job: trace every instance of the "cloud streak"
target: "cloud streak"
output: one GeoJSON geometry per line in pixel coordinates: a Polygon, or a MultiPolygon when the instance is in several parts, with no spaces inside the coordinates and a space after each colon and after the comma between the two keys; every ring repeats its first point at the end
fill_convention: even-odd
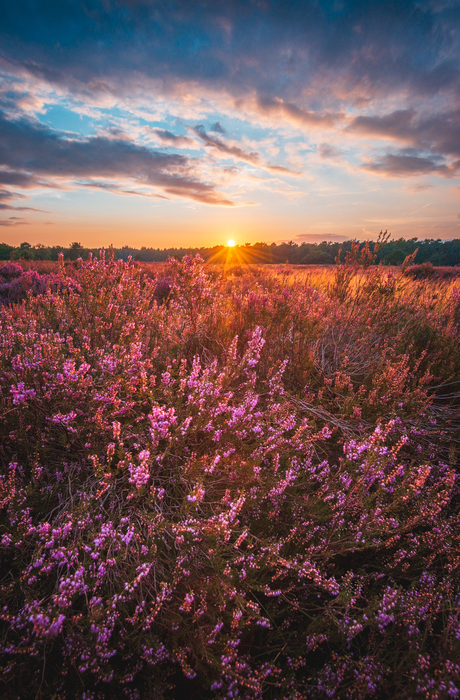
{"type": "Polygon", "coordinates": [[[10,202],[19,199],[26,199],[26,197],[22,194],[5,189],[0,189],[0,210],[30,211],[38,212],[43,213],[48,213],[43,210],[32,207],[16,206],[11,205],[10,202]]]}
{"type": "Polygon", "coordinates": [[[300,173],[283,166],[264,163],[257,151],[248,151],[237,146],[227,144],[217,137],[212,137],[207,133],[202,125],[198,125],[194,130],[199,139],[207,146],[221,154],[232,157],[237,161],[242,161],[269,171],[291,175],[296,175],[300,173]]]}

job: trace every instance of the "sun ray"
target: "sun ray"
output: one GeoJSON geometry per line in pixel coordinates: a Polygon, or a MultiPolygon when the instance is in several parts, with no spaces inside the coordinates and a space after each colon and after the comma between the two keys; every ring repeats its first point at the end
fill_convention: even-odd
{"type": "Polygon", "coordinates": [[[265,246],[266,249],[255,249],[247,244],[242,246],[238,244],[233,239],[229,239],[226,245],[216,246],[212,255],[207,258],[207,263],[222,265],[223,269],[225,275],[233,275],[237,269],[247,265],[251,265],[271,262],[271,257],[269,252],[269,247],[265,246]]]}

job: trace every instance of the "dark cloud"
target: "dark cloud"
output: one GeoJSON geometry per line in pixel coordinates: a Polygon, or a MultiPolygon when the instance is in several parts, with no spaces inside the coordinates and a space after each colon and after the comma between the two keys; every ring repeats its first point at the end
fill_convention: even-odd
{"type": "Polygon", "coordinates": [[[434,153],[451,156],[460,156],[460,110],[450,110],[440,113],[428,115],[419,114],[413,109],[399,110],[382,116],[359,116],[352,121],[347,130],[367,135],[400,140],[420,148],[429,149],[434,153]]]}
{"type": "Polygon", "coordinates": [[[0,202],[5,201],[9,201],[13,199],[25,199],[26,197],[20,193],[16,193],[16,195],[12,192],[9,190],[4,189],[0,189],[0,202]]]}
{"type": "Polygon", "coordinates": [[[10,120],[0,113],[0,164],[7,172],[22,173],[59,178],[128,178],[138,185],[158,187],[165,193],[183,197],[209,204],[230,205],[234,204],[217,192],[213,186],[198,179],[194,173],[197,164],[180,155],[163,153],[140,146],[128,141],[98,136],[85,139],[72,139],[41,124],[24,119],[10,120]]]}
{"type": "Polygon", "coordinates": [[[170,145],[177,147],[182,147],[191,145],[193,143],[191,139],[187,137],[176,135],[168,130],[160,129],[152,129],[152,132],[156,134],[162,141],[170,145]]]}
{"type": "Polygon", "coordinates": [[[38,181],[34,176],[28,173],[5,170],[0,169],[0,184],[5,185],[9,185],[18,186],[24,189],[32,187],[36,187],[44,183],[38,181]]]}
{"type": "Polygon", "coordinates": [[[460,6],[456,3],[421,2],[417,0],[375,0],[371,3],[357,0],[319,2],[315,0],[204,0],[198,4],[185,0],[111,0],[85,0],[84,4],[71,0],[17,0],[3,4],[0,38],[3,56],[12,71],[25,71],[48,83],[66,87],[81,94],[119,94],[160,78],[165,91],[185,82],[225,91],[237,98],[255,94],[260,100],[260,108],[310,123],[321,110],[319,99],[325,104],[347,91],[357,102],[375,95],[385,96],[397,90],[414,95],[436,95],[443,91],[460,89],[459,43],[460,6]],[[308,93],[315,105],[306,109],[298,103],[306,85],[310,86],[308,93]]]}
{"type": "Polygon", "coordinates": [[[433,158],[405,153],[394,154],[390,153],[375,161],[363,164],[362,168],[369,171],[382,174],[387,176],[402,177],[434,174],[450,178],[458,175],[460,168],[460,160],[450,164],[441,163],[433,158]]]}
{"type": "Polygon", "coordinates": [[[428,115],[419,114],[415,109],[396,110],[386,115],[357,116],[348,127],[347,131],[368,136],[401,141],[411,146],[404,151],[385,155],[379,162],[364,166],[365,168],[390,174],[400,175],[433,173],[449,177],[458,174],[458,160],[460,156],[460,110],[428,115]]]}
{"type": "Polygon", "coordinates": [[[348,130],[368,135],[373,135],[386,138],[401,139],[405,141],[413,139],[413,129],[411,126],[416,112],[411,108],[406,110],[398,110],[382,116],[359,116],[354,119],[348,128],[348,130]]]}
{"type": "Polygon", "coordinates": [[[226,134],[226,131],[219,121],[216,121],[209,129],[209,131],[217,133],[224,135],[226,134]]]}

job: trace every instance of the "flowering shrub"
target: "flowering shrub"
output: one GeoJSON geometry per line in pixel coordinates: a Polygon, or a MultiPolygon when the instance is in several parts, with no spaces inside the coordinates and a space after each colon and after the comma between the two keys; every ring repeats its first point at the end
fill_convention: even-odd
{"type": "Polygon", "coordinates": [[[274,698],[450,698],[460,694],[460,526],[456,447],[458,436],[455,384],[460,378],[458,283],[422,283],[375,268],[354,270],[338,293],[333,271],[296,274],[251,268],[239,276],[211,274],[198,258],[173,261],[158,273],[101,256],[74,269],[72,280],[59,271],[61,283],[1,309],[0,396],[2,409],[0,498],[1,608],[0,665],[4,698],[274,698]]]}

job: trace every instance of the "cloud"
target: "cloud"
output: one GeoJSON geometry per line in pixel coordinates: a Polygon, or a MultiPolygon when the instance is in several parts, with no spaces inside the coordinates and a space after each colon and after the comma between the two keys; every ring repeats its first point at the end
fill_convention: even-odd
{"type": "Polygon", "coordinates": [[[10,217],[7,219],[0,219],[0,226],[11,227],[13,226],[28,225],[29,222],[19,217],[16,217],[12,216],[14,217],[10,217]]]}
{"type": "Polygon", "coordinates": [[[217,133],[224,135],[226,134],[226,130],[222,126],[220,122],[221,121],[216,121],[209,129],[209,131],[217,133]]]}
{"type": "Polygon", "coordinates": [[[405,110],[397,110],[382,116],[358,116],[350,124],[347,131],[367,136],[372,136],[404,142],[410,146],[414,153],[397,153],[384,156],[380,162],[363,166],[367,169],[400,175],[430,173],[451,177],[458,173],[458,160],[460,156],[460,110],[449,111],[428,115],[419,114],[414,108],[405,110]],[[420,157],[420,151],[426,155],[420,157]]]}
{"type": "Polygon", "coordinates": [[[254,165],[261,166],[262,162],[258,153],[254,151],[247,151],[236,146],[228,145],[216,137],[212,137],[208,134],[206,132],[203,125],[198,125],[194,130],[197,136],[208,146],[217,151],[234,158],[254,165]]]}
{"type": "Polygon", "coordinates": [[[114,183],[90,180],[88,181],[77,181],[77,184],[82,187],[85,187],[90,189],[107,191],[115,194],[133,196],[133,195],[138,196],[156,199],[160,199],[170,201],[170,198],[164,196],[157,193],[147,193],[135,190],[124,189],[114,184],[114,183]]]}
{"type": "Polygon", "coordinates": [[[433,158],[413,154],[401,153],[398,154],[388,153],[378,160],[366,162],[361,166],[364,170],[392,177],[402,177],[434,174],[449,178],[456,176],[460,169],[460,161],[450,164],[441,163],[433,158]]]}
{"type": "Polygon", "coordinates": [[[264,168],[272,172],[283,174],[291,176],[296,175],[300,175],[300,171],[295,171],[289,168],[279,165],[265,165],[264,168]]]}
{"type": "Polygon", "coordinates": [[[70,138],[39,123],[24,119],[10,120],[0,113],[0,165],[7,171],[19,174],[69,179],[80,178],[127,178],[138,185],[160,188],[163,193],[182,197],[208,204],[233,206],[232,202],[216,191],[214,186],[199,179],[196,175],[199,163],[177,154],[162,153],[128,141],[98,136],[82,139],[70,138]]]}
{"type": "Polygon", "coordinates": [[[3,199],[3,201],[8,201],[12,199],[24,199],[26,198],[23,194],[16,193],[16,195],[12,192],[8,190],[4,189],[0,189],[0,203],[3,199]]]}
{"type": "Polygon", "coordinates": [[[396,91],[424,98],[458,90],[460,83],[458,39],[453,29],[458,25],[458,9],[455,4],[402,0],[390,3],[385,0],[375,0],[371,3],[344,0],[340,3],[306,0],[264,1],[232,0],[228,2],[176,0],[173,11],[168,0],[141,0],[106,3],[99,0],[86,0],[84,4],[61,0],[58,13],[53,3],[31,3],[26,0],[18,0],[3,11],[1,32],[2,52],[11,73],[33,75],[40,81],[91,99],[145,93],[179,94],[185,84],[194,86],[196,92],[204,89],[229,95],[237,99],[258,96],[259,108],[304,125],[325,123],[332,118],[323,105],[338,103],[347,93],[356,104],[377,97],[382,99],[396,91]]]}
{"type": "Polygon", "coordinates": [[[193,142],[190,138],[182,136],[176,135],[168,130],[160,129],[152,129],[151,131],[157,136],[164,142],[177,148],[180,147],[189,146],[193,144],[193,142]]]}
{"type": "Polygon", "coordinates": [[[198,125],[194,130],[197,136],[209,147],[217,151],[226,155],[264,169],[270,171],[276,172],[288,175],[297,175],[297,172],[283,166],[267,164],[263,162],[258,152],[254,151],[247,151],[237,146],[227,144],[216,137],[209,136],[202,125],[198,125]]]}
{"type": "Polygon", "coordinates": [[[16,0],[2,12],[0,70],[0,184],[6,188],[93,188],[127,196],[180,197],[209,204],[232,206],[236,203],[218,189],[229,183],[226,158],[244,162],[241,178],[257,167],[272,175],[294,175],[291,164],[313,179],[325,170],[317,160],[349,159],[354,178],[362,139],[383,139],[395,145],[384,151],[376,151],[361,167],[382,177],[457,176],[460,156],[460,63],[459,12],[456,3],[428,0],[318,2],[314,0],[203,0],[197,4],[184,0],[98,0],[60,0],[58,11],[53,3],[16,0]],[[62,105],[86,116],[95,134],[83,137],[67,132],[64,118],[52,116],[61,131],[45,127],[32,118],[48,119],[48,106],[62,105]],[[306,150],[290,161],[289,140],[300,138],[306,150]],[[197,147],[204,156],[194,158],[186,154],[197,147]],[[339,131],[347,142],[341,154],[342,143],[335,137],[339,131]],[[177,126],[187,136],[172,133],[170,124],[177,126]],[[223,124],[227,125],[235,140],[229,139],[223,124]],[[210,128],[190,127],[201,122],[210,128]]]}
{"type": "Polygon", "coordinates": [[[0,210],[30,211],[45,213],[48,213],[43,210],[31,207],[16,206],[12,206],[9,202],[19,199],[26,199],[27,197],[19,193],[13,192],[9,190],[4,189],[0,189],[0,210]]]}
{"type": "Polygon", "coordinates": [[[413,194],[417,194],[421,192],[434,187],[429,183],[419,183],[419,184],[407,186],[403,189],[413,194]]]}
{"type": "Polygon", "coordinates": [[[420,148],[430,149],[434,152],[456,156],[460,156],[460,110],[445,110],[444,112],[426,115],[418,113],[414,108],[405,110],[398,110],[382,116],[358,116],[352,121],[347,130],[365,135],[399,140],[420,148]]]}
{"type": "Polygon", "coordinates": [[[317,151],[321,159],[336,159],[341,157],[342,155],[341,151],[333,146],[327,143],[322,143],[317,146],[317,151]]]}
{"type": "Polygon", "coordinates": [[[24,189],[32,187],[36,187],[40,184],[34,176],[28,173],[24,172],[20,172],[9,170],[4,170],[0,168],[0,184],[5,185],[13,185],[18,186],[24,189]]]}
{"type": "Polygon", "coordinates": [[[296,125],[311,127],[333,127],[337,121],[343,118],[343,115],[317,112],[313,110],[307,110],[300,107],[291,102],[285,102],[281,97],[264,97],[258,96],[256,100],[256,109],[260,114],[275,117],[281,120],[286,120],[296,125]]]}
{"type": "Polygon", "coordinates": [[[316,233],[314,234],[300,234],[295,237],[295,241],[300,243],[304,242],[307,243],[316,244],[324,242],[339,243],[344,242],[351,239],[347,236],[335,234],[326,234],[316,233]]]}
{"type": "Polygon", "coordinates": [[[414,109],[407,109],[403,110],[397,110],[383,116],[359,116],[354,119],[346,130],[359,133],[365,135],[375,136],[412,142],[414,138],[413,128],[411,126],[416,113],[414,109]]]}

